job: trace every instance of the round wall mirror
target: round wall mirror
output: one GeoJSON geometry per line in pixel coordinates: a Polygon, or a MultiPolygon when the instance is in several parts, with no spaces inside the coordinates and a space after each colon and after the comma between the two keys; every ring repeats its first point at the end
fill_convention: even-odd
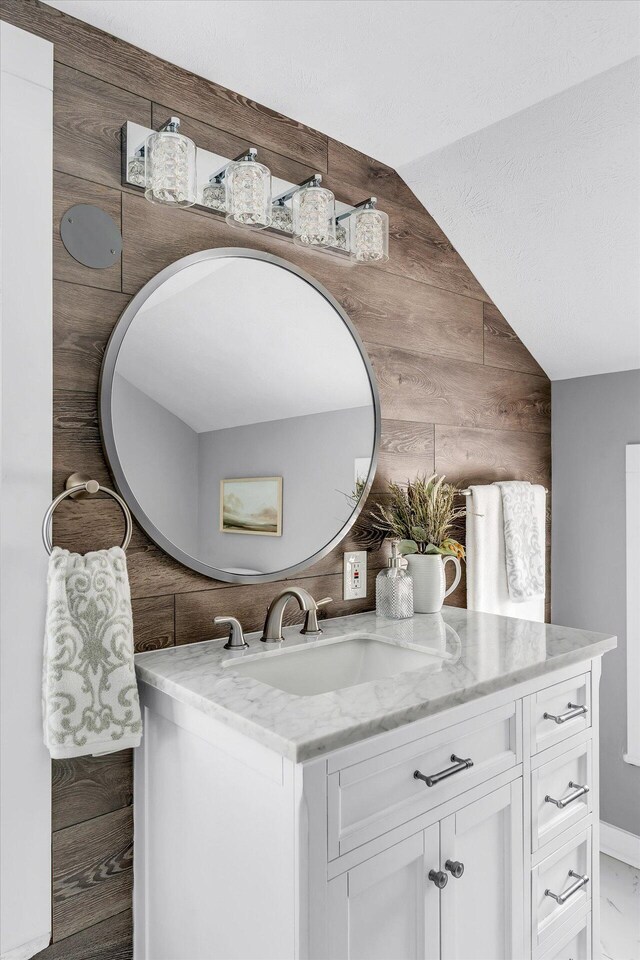
{"type": "Polygon", "coordinates": [[[359,337],[342,308],[320,284],[284,260],[252,250],[228,248],[204,251],[176,262],[154,277],[134,298],[116,325],[105,354],[100,389],[100,418],[104,446],[115,481],[141,527],[168,554],[197,571],[225,582],[259,582],[278,579],[316,562],[344,537],[356,518],[373,481],[380,428],[380,409],[373,372],[359,337]]]}

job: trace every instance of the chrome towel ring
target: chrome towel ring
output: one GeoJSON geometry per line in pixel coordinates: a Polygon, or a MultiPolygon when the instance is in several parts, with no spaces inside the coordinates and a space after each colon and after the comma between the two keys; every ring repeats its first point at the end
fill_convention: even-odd
{"type": "Polygon", "coordinates": [[[126,550],[130,544],[133,527],[131,513],[126,503],[120,495],[111,489],[100,485],[97,481],[80,474],[72,474],[66,481],[65,490],[54,499],[45,514],[42,526],[42,536],[45,548],[50,555],[53,548],[51,528],[52,517],[55,510],[60,503],[69,496],[75,499],[83,498],[97,493],[101,491],[113,498],[120,506],[124,515],[126,526],[122,549],[126,550]]]}

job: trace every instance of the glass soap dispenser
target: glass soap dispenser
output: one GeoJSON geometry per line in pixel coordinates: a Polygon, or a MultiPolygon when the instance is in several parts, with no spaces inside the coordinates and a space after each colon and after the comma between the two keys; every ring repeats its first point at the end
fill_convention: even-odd
{"type": "Polygon", "coordinates": [[[397,542],[392,544],[392,555],[388,562],[388,566],[379,572],[376,579],[376,613],[380,616],[393,619],[403,619],[412,617],[414,612],[413,593],[413,578],[402,566],[402,559],[398,552],[397,542]]]}

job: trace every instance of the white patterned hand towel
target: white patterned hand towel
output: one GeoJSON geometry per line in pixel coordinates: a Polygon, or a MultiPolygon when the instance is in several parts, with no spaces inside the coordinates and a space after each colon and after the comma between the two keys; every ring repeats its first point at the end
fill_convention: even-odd
{"type": "Polygon", "coordinates": [[[119,547],[89,553],[83,556],[54,546],[50,559],[48,571],[48,596],[43,669],[43,701],[44,741],[54,759],[108,753],[136,746],[140,743],[142,727],[133,656],[133,631],[129,584],[124,551],[119,547]]]}
{"type": "MultiPolygon", "coordinates": [[[[544,622],[545,605],[543,597],[521,602],[514,602],[510,597],[507,576],[502,497],[501,490],[496,484],[471,486],[472,495],[468,504],[466,536],[467,605],[468,609],[540,622],[544,622]]],[[[533,486],[537,513],[544,518],[545,508],[545,492],[542,486],[533,486]]]]}
{"type": "Polygon", "coordinates": [[[505,547],[505,555],[509,595],[514,602],[519,603],[545,597],[545,542],[544,489],[541,508],[533,485],[523,481],[503,481],[496,484],[500,489],[502,497],[503,520],[505,547]]]}

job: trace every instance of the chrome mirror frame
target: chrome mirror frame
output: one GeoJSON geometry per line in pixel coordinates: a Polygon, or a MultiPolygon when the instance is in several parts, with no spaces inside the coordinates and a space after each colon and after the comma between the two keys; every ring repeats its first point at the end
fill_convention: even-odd
{"type": "Polygon", "coordinates": [[[176,261],[158,273],[141,288],[125,309],[114,327],[106,348],[100,373],[99,392],[99,419],[102,444],[108,464],[117,488],[137,522],[151,540],[166,553],[183,565],[215,580],[232,583],[262,583],[285,579],[304,570],[323,558],[344,539],[356,521],[371,490],[377,467],[381,428],[380,400],[374,371],[361,339],[348,315],[329,291],[311,276],[288,261],[268,253],[246,248],[225,247],[201,251],[176,261]],[[374,434],[370,468],[365,486],[358,502],[346,523],[331,539],[314,554],[292,566],[269,573],[255,575],[231,573],[202,562],[186,553],[164,535],[147,516],[128,483],[117,454],[111,410],[112,387],[118,355],[127,332],[142,305],[165,281],[192,265],[204,261],[230,257],[260,260],[273,264],[291,272],[309,284],[325,298],[342,319],[360,354],[368,376],[374,415],[374,434]]]}

